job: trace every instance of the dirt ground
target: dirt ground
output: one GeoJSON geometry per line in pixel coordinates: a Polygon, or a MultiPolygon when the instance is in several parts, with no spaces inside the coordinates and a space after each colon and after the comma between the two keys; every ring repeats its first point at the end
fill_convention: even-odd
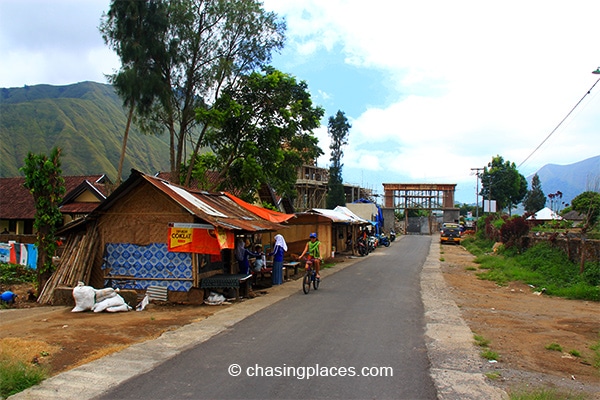
{"type": "Polygon", "coordinates": [[[590,347],[600,342],[600,303],[556,298],[539,293],[541,288],[534,288],[522,283],[511,283],[505,286],[499,286],[493,282],[477,279],[477,265],[473,261],[474,257],[459,245],[443,245],[440,254],[442,272],[454,299],[471,331],[489,341],[489,349],[499,354],[499,363],[489,364],[497,374],[497,379],[491,379],[492,383],[509,392],[516,389],[521,390],[531,386],[553,388],[572,394],[582,393],[593,399],[600,399],[600,370],[592,365],[598,361],[590,347]],[[563,351],[546,349],[551,344],[558,344],[563,351]]]}
{"type": "MultiPolygon", "coordinates": [[[[500,355],[499,362],[490,365],[490,369],[498,373],[490,381],[508,391],[526,386],[537,386],[563,388],[576,392],[588,392],[590,398],[600,398],[600,370],[594,367],[594,353],[589,347],[600,342],[600,303],[560,299],[534,294],[535,290],[524,284],[514,283],[502,287],[477,278],[472,256],[462,246],[444,245],[441,250],[442,271],[455,301],[459,307],[465,320],[473,332],[490,341],[489,348],[500,355]],[[563,351],[547,350],[549,344],[559,344],[563,351]],[[574,356],[568,353],[578,352],[580,356],[574,356]]],[[[232,305],[213,306],[152,304],[142,312],[109,313],[71,312],[71,307],[50,307],[24,301],[28,287],[12,287],[20,296],[16,309],[0,310],[0,350],[3,341],[15,346],[32,349],[31,361],[47,364],[55,374],[85,363],[138,342],[158,337],[162,333],[205,318],[223,307],[236,307],[232,305]]],[[[257,295],[268,295],[268,289],[255,291],[257,295]]]]}

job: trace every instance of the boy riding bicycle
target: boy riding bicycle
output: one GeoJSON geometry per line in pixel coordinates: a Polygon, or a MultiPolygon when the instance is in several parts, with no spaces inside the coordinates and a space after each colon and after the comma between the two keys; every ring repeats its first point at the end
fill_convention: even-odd
{"type": "Polygon", "coordinates": [[[310,241],[306,245],[303,252],[299,257],[301,259],[306,254],[311,257],[308,257],[309,261],[312,261],[314,268],[316,272],[316,277],[320,280],[320,267],[322,258],[321,257],[321,253],[320,248],[321,242],[317,238],[317,234],[312,232],[309,236],[310,241]]]}

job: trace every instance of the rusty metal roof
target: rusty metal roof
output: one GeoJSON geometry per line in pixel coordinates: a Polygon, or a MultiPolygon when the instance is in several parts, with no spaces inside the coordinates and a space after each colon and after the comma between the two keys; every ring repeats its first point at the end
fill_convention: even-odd
{"type": "MultiPolygon", "coordinates": [[[[106,200],[96,211],[106,210],[127,192],[145,181],[170,198],[194,216],[216,227],[221,227],[228,230],[238,230],[251,232],[266,231],[276,231],[285,227],[281,224],[272,222],[257,215],[236,202],[224,193],[211,193],[204,191],[195,191],[175,184],[163,179],[140,172],[132,169],[132,175],[110,196],[106,200]]],[[[292,218],[293,214],[288,216],[292,218]]]]}
{"type": "MultiPolygon", "coordinates": [[[[35,219],[35,206],[33,197],[27,188],[24,187],[25,177],[14,177],[12,178],[0,178],[0,218],[5,219],[35,219]]],[[[101,192],[105,195],[106,193],[105,183],[111,183],[105,175],[84,175],[80,176],[63,176],[67,196],[74,190],[84,182],[88,182],[97,190],[101,192]]]]}

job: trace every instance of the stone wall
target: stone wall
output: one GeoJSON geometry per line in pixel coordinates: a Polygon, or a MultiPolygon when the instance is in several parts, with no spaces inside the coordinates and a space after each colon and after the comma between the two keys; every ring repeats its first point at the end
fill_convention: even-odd
{"type": "Polygon", "coordinates": [[[537,232],[535,233],[530,233],[527,239],[526,247],[531,247],[540,242],[550,242],[554,246],[559,248],[564,251],[572,262],[579,263],[582,261],[582,253],[584,262],[600,262],[600,240],[590,239],[582,239],[580,234],[546,233],[537,232]]]}

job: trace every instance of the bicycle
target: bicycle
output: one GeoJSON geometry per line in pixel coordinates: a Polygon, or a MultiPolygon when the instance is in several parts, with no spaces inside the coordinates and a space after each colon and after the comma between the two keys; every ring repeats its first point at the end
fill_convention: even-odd
{"type": "Polygon", "coordinates": [[[318,289],[320,282],[320,278],[317,278],[316,274],[316,270],[313,268],[313,264],[312,257],[306,259],[305,268],[305,274],[303,278],[303,284],[302,282],[303,291],[306,295],[310,292],[311,283],[315,291],[318,289]]]}

